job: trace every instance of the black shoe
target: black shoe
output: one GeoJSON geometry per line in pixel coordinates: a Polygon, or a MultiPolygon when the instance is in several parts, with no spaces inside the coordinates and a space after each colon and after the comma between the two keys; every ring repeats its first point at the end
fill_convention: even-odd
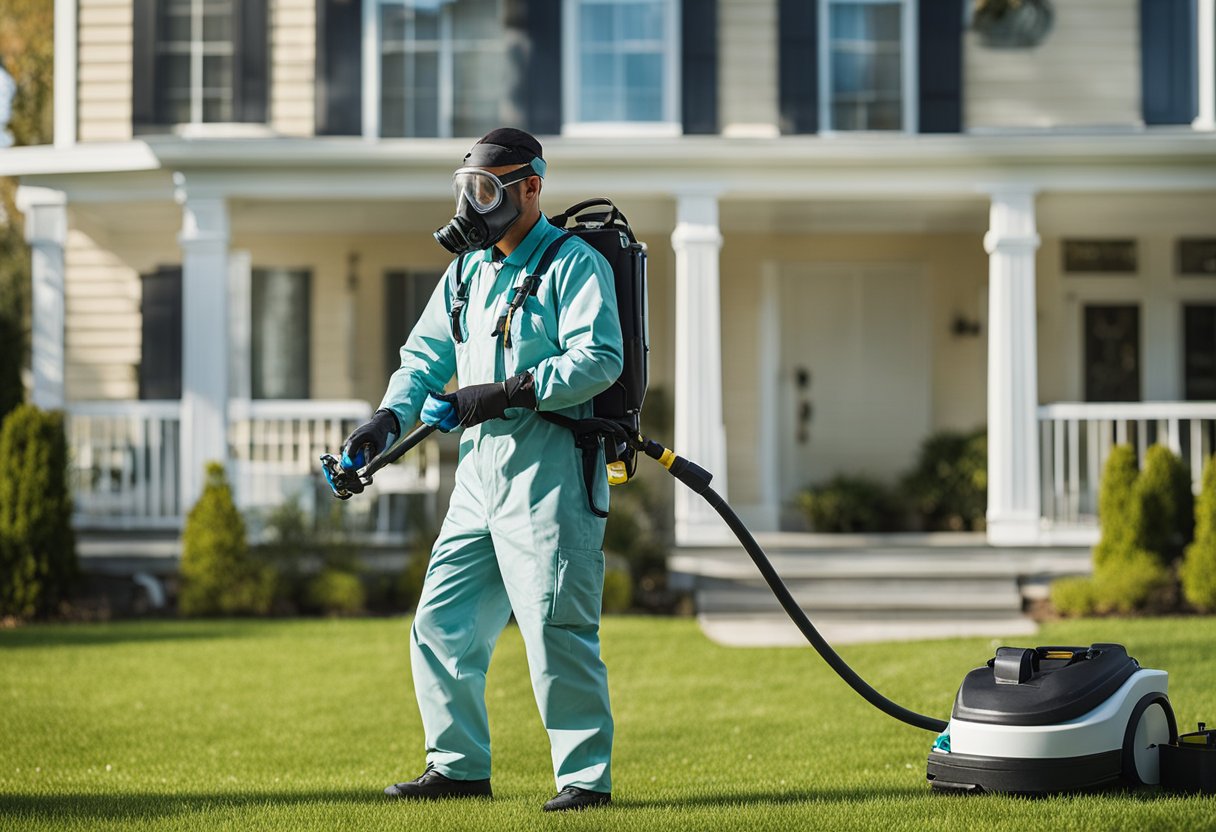
{"type": "Polygon", "coordinates": [[[384,794],[389,798],[431,800],[450,798],[492,797],[490,779],[476,780],[454,780],[444,776],[429,766],[424,773],[414,780],[389,786],[384,790],[384,794]]]}
{"type": "Polygon", "coordinates": [[[610,804],[611,798],[611,793],[593,791],[571,786],[564,789],[554,797],[544,804],[543,810],[548,812],[557,811],[580,810],[594,806],[610,804]]]}

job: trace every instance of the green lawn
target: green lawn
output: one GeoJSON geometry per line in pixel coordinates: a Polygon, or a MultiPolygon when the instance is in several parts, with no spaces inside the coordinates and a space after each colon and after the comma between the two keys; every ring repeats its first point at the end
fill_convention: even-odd
{"type": "MultiPolygon", "coordinates": [[[[407,623],[403,620],[136,623],[99,626],[44,626],[0,632],[0,828],[337,829],[697,829],[1083,829],[1216,828],[1216,799],[1166,797],[1152,792],[1039,800],[932,795],[924,779],[924,762],[933,735],[890,721],[849,691],[810,649],[729,649],[713,645],[686,619],[617,618],[606,621],[603,635],[617,723],[614,806],[578,815],[542,816],[539,805],[553,793],[546,738],[534,709],[519,632],[511,628],[502,637],[488,683],[495,759],[494,802],[423,805],[385,802],[379,792],[387,784],[422,770],[422,735],[407,668],[407,623]]],[[[1145,665],[1171,670],[1171,693],[1181,724],[1189,729],[1201,718],[1216,723],[1216,617],[1146,621],[1094,621],[1051,625],[1035,640],[1040,643],[1124,642],[1145,665]]],[[[976,639],[843,648],[842,653],[877,688],[914,709],[945,717],[962,674],[990,656],[994,641],[976,639]]]]}

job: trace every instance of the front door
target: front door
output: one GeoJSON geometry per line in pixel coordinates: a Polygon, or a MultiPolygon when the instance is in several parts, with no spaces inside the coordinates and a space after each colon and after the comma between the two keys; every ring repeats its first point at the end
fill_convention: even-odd
{"type": "Polygon", "coordinates": [[[1084,307],[1085,401],[1090,402],[1132,402],[1141,400],[1140,371],[1140,310],[1138,305],[1130,304],[1109,305],[1089,304],[1084,307]]]}
{"type": "Polygon", "coordinates": [[[780,279],[780,329],[781,335],[779,440],[780,498],[787,503],[808,484],[819,483],[839,473],[864,474],[890,480],[911,466],[919,445],[931,429],[931,345],[926,280],[917,268],[899,265],[784,266],[780,279]]]}

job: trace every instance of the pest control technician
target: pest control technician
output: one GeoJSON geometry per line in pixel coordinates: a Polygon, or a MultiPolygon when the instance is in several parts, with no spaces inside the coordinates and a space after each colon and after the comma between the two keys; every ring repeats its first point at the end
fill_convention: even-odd
{"type": "Polygon", "coordinates": [[[591,399],[615,381],[622,371],[622,339],[611,268],[601,255],[577,237],[563,241],[533,292],[515,292],[562,233],[541,214],[539,199],[546,168],[539,141],[522,130],[500,128],[477,141],[452,179],[458,207],[454,219],[434,236],[458,258],[451,264],[400,352],[401,362],[373,419],[353,432],[343,447],[343,467],[361,467],[420,420],[444,431],[461,430],[460,457],[450,506],[432,553],[411,635],[412,673],[425,731],[427,768],[418,778],[386,788],[390,797],[421,799],[491,796],[491,756],[484,681],[495,643],[513,611],[524,639],[535,697],[550,740],[558,794],[544,805],[545,811],[579,809],[610,801],[613,723],[598,633],[604,570],[602,546],[605,520],[590,505],[607,506],[607,478],[602,458],[592,481],[585,480],[584,460],[567,429],[544,419],[537,410],[578,418],[591,416],[591,399]],[[460,387],[451,395],[441,392],[454,372],[460,387]]]}

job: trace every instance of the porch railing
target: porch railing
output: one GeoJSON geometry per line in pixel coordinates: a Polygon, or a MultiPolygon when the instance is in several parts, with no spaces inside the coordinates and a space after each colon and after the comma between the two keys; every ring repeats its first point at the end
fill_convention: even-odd
{"type": "MultiPolygon", "coordinates": [[[[179,529],[187,509],[180,501],[180,442],[190,439],[181,435],[179,401],[98,401],[70,403],[67,408],[71,479],[75,501],[74,524],[80,528],[115,529],[179,529]]],[[[258,400],[229,402],[229,476],[237,504],[244,510],[270,509],[290,499],[299,499],[307,508],[315,508],[320,488],[318,458],[324,452],[336,452],[352,429],[371,415],[367,402],[338,400],[258,400]]],[[[432,440],[375,476],[378,510],[371,514],[369,531],[391,537],[393,519],[388,500],[398,494],[434,494],[439,488],[439,446],[432,440]]]]}
{"type": "Polygon", "coordinates": [[[1052,525],[1096,527],[1097,523],[1097,503],[1101,472],[1114,444],[1132,444],[1142,465],[1148,447],[1159,442],[1179,454],[1190,469],[1194,489],[1198,491],[1204,462],[1216,447],[1216,402],[1130,402],[1126,403],[1055,403],[1039,406],[1041,499],[1043,519],[1052,525]]]}
{"type": "Polygon", "coordinates": [[[75,501],[74,524],[78,527],[111,528],[177,528],[183,515],[179,495],[180,402],[174,401],[104,401],[72,403],[68,405],[67,434],[70,458],[70,477],[75,501]]]}

